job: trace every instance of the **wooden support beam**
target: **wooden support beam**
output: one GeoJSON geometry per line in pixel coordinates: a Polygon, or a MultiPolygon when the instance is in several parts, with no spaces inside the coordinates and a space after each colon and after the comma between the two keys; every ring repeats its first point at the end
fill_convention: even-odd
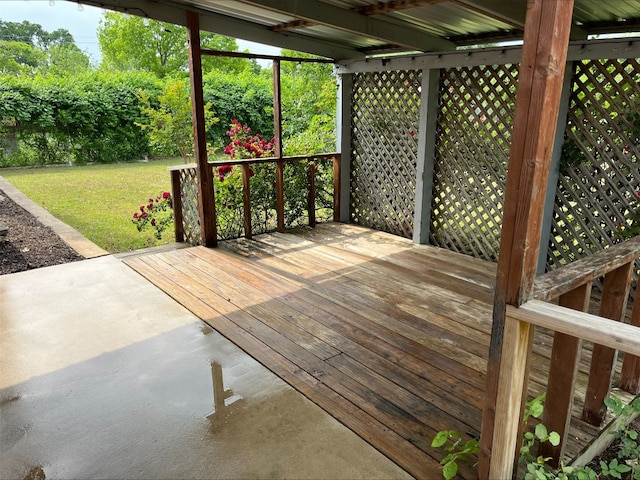
{"type": "MultiPolygon", "coordinates": [[[[351,169],[351,145],[352,141],[351,128],[352,104],[353,74],[343,74],[338,77],[339,88],[338,92],[337,109],[337,149],[341,152],[339,169],[340,173],[339,198],[339,220],[344,223],[350,223],[350,191],[351,169]]],[[[335,180],[335,167],[334,169],[334,182],[335,180]]]]}
{"type": "Polygon", "coordinates": [[[493,322],[487,371],[487,381],[479,455],[479,478],[507,478],[512,476],[522,405],[522,399],[527,367],[521,356],[531,340],[532,329],[506,322],[506,305],[518,306],[530,298],[536,273],[543,209],[563,80],[574,1],[530,0],[527,4],[527,10],[522,57],[520,69],[504,206],[503,222],[494,301],[493,322]],[[518,388],[517,392],[509,392],[508,388],[518,388]]]}
{"type": "MultiPolygon", "coordinates": [[[[640,394],[640,357],[629,354],[625,354],[624,357],[620,381],[620,387],[624,390],[635,395],[640,394]]],[[[633,307],[631,315],[630,324],[636,326],[640,327],[640,287],[636,286],[636,293],[634,299],[633,307]]]]}
{"type": "Polygon", "coordinates": [[[213,174],[212,169],[208,164],[206,140],[206,128],[205,124],[200,45],[199,14],[189,11],[187,15],[187,34],[189,57],[189,64],[194,136],[194,152],[196,163],[198,182],[198,209],[201,227],[202,244],[209,247],[217,246],[217,234],[213,174]]]}
{"type": "MultiPolygon", "coordinates": [[[[273,91],[274,113],[274,139],[275,137],[274,151],[276,158],[281,159],[283,155],[282,142],[281,91],[281,65],[280,60],[273,60],[273,91]]],[[[285,232],[284,211],[284,161],[281,160],[276,163],[276,202],[277,232],[285,232]]]]}
{"type": "MultiPolygon", "coordinates": [[[[607,408],[604,404],[604,400],[608,396],[614,371],[614,366],[617,356],[617,350],[613,348],[596,343],[593,348],[589,378],[586,391],[582,419],[588,423],[599,427],[604,420],[607,408]]],[[[599,316],[613,320],[620,321],[624,318],[634,262],[630,262],[607,274],[604,281],[599,316]]]]}
{"type": "Polygon", "coordinates": [[[500,369],[495,408],[500,415],[496,415],[495,432],[493,439],[489,473],[487,477],[481,477],[479,469],[479,478],[502,479],[512,478],[516,454],[516,447],[520,442],[523,391],[526,391],[528,364],[534,330],[534,326],[507,316],[505,320],[504,337],[502,357],[506,360],[500,369]]]}
{"type": "Polygon", "coordinates": [[[414,212],[414,221],[413,242],[425,245],[429,241],[432,197],[435,160],[435,150],[437,131],[437,118],[438,110],[440,70],[423,70],[422,75],[420,115],[418,137],[418,150],[416,172],[416,188],[414,212]]]}
{"type": "MultiPolygon", "coordinates": [[[[567,438],[573,403],[575,382],[579,365],[582,342],[579,338],[555,331],[551,356],[544,414],[542,422],[550,431],[556,431],[561,437],[560,445],[554,446],[549,442],[541,443],[539,454],[546,458],[551,458],[549,464],[555,468],[558,467],[567,438]]],[[[587,283],[568,293],[561,296],[559,302],[561,306],[584,312],[588,310],[592,283],[587,283]]]]}
{"type": "Polygon", "coordinates": [[[553,148],[551,164],[545,200],[540,243],[540,251],[538,259],[538,275],[544,274],[546,270],[550,238],[553,229],[552,224],[555,213],[555,201],[560,170],[562,152],[572,89],[573,73],[575,69],[573,61],[566,65],[558,115],[558,119],[553,148]]]}

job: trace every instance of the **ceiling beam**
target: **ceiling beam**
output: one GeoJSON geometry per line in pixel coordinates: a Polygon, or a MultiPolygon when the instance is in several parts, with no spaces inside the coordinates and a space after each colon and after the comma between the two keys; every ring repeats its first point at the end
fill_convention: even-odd
{"type": "Polygon", "coordinates": [[[420,51],[443,51],[455,49],[455,44],[445,39],[408,27],[403,27],[346,9],[338,7],[315,0],[241,0],[242,2],[301,20],[307,21],[378,40],[387,43],[392,43],[410,49],[420,51]]]}
{"type": "MultiPolygon", "coordinates": [[[[450,0],[451,2],[469,10],[476,12],[502,22],[520,31],[524,30],[524,15],[525,9],[515,1],[507,2],[500,0],[485,0],[481,1],[475,0],[450,0]]],[[[587,38],[587,31],[572,23],[570,38],[572,40],[581,40],[587,38]]]]}
{"type": "Polygon", "coordinates": [[[407,9],[447,2],[448,0],[392,0],[384,2],[378,2],[378,4],[368,5],[354,9],[353,11],[365,15],[372,15],[388,13],[407,9]]]}
{"type": "MultiPolygon", "coordinates": [[[[365,58],[364,54],[354,49],[322,39],[310,38],[294,33],[281,33],[272,31],[268,26],[253,23],[218,13],[203,10],[174,2],[170,4],[162,3],[152,0],[82,0],[82,4],[118,11],[182,26],[186,26],[187,11],[191,10],[200,14],[200,26],[202,30],[286,49],[304,52],[336,60],[341,59],[352,59],[365,58]]],[[[70,0],[77,3],[81,0],[70,0]]]]}
{"type": "Polygon", "coordinates": [[[525,20],[525,10],[516,2],[486,2],[488,1],[479,2],[475,0],[452,0],[452,3],[471,11],[481,14],[499,21],[520,30],[524,30],[525,20]]]}

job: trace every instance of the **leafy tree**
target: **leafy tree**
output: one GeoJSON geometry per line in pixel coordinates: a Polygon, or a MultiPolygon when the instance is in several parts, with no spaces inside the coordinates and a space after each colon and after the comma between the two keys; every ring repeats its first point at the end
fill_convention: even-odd
{"type": "Polygon", "coordinates": [[[0,40],[0,74],[8,74],[17,75],[25,73],[31,75],[37,72],[38,68],[45,60],[46,56],[42,50],[27,43],[12,41],[0,40]]]}
{"type": "Polygon", "coordinates": [[[67,29],[57,29],[52,32],[48,32],[43,29],[41,25],[32,23],[28,21],[18,22],[7,22],[0,20],[0,40],[20,42],[35,47],[45,50],[53,46],[67,45],[74,44],[74,38],[67,29]]]}
{"type": "Polygon", "coordinates": [[[179,28],[160,22],[143,18],[138,16],[130,16],[114,12],[107,12],[100,21],[97,32],[102,58],[103,65],[109,68],[122,71],[145,71],[150,72],[161,78],[169,73],[184,69],[186,62],[186,49],[185,44],[186,38],[179,28]]]}
{"type": "Polygon", "coordinates": [[[71,34],[65,29],[58,29],[52,32],[47,32],[39,25],[25,21],[20,23],[14,22],[4,22],[0,20],[0,74],[27,75],[33,75],[37,73],[72,74],[76,75],[88,69],[90,65],[88,56],[77,47],[71,34]]]}
{"type": "Polygon", "coordinates": [[[215,70],[204,75],[203,80],[204,99],[212,105],[212,109],[221,120],[209,130],[209,141],[216,147],[221,147],[227,143],[226,131],[234,119],[245,125],[251,125],[252,129],[269,138],[273,135],[273,107],[272,84],[271,78],[267,75],[257,75],[248,70],[237,74],[215,70]]]}
{"type": "MultiPolygon", "coordinates": [[[[187,35],[184,27],[173,25],[136,16],[130,16],[114,12],[107,12],[98,26],[98,38],[103,60],[103,67],[124,71],[145,71],[153,73],[160,78],[188,70],[188,54],[186,42],[187,35]]],[[[242,59],[211,57],[204,57],[203,62],[203,70],[222,69],[231,70],[236,72],[251,68],[251,63],[242,59]]],[[[203,32],[200,39],[203,48],[228,51],[236,51],[238,46],[234,38],[203,32]]]]}
{"type": "MultiPolygon", "coordinates": [[[[283,136],[285,153],[291,155],[327,152],[335,150],[336,134],[336,112],[337,90],[332,65],[323,63],[299,63],[283,61],[281,65],[282,83],[283,136]]],[[[310,58],[315,58],[311,55],[285,50],[282,55],[310,58]]]]}
{"type": "Polygon", "coordinates": [[[55,45],[49,48],[48,52],[48,60],[46,64],[49,73],[53,75],[63,76],[64,75],[77,75],[87,71],[92,67],[88,56],[83,52],[74,44],[65,45],[55,45]]]}
{"type": "MultiPolygon", "coordinates": [[[[182,80],[176,80],[167,83],[163,91],[158,97],[158,106],[153,106],[149,96],[145,91],[138,92],[138,97],[142,105],[140,110],[146,119],[135,123],[148,133],[152,150],[155,154],[166,155],[174,155],[178,152],[184,159],[192,154],[194,145],[192,119],[192,111],[190,94],[186,83],[182,80]]],[[[210,127],[219,120],[213,116],[210,103],[204,106],[206,127],[210,127]]]]}

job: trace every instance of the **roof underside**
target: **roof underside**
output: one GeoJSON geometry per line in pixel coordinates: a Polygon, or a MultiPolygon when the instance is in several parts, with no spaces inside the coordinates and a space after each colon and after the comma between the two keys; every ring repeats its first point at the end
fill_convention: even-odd
{"type": "MultiPolygon", "coordinates": [[[[164,0],[72,0],[88,4],[182,25],[186,23],[186,9],[201,12],[201,29],[251,41],[314,54],[336,60],[342,60],[424,52],[443,52],[470,45],[488,45],[501,42],[522,40],[527,0],[164,0]]],[[[575,0],[572,40],[584,40],[593,35],[640,32],[640,2],[636,0],[575,0]]]]}

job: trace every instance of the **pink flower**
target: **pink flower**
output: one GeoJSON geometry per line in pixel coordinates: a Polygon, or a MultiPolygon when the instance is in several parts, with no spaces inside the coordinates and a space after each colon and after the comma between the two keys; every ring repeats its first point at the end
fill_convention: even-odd
{"type": "Polygon", "coordinates": [[[166,191],[162,193],[162,197],[163,199],[167,199],[170,198],[171,194],[170,192],[166,191]]]}

